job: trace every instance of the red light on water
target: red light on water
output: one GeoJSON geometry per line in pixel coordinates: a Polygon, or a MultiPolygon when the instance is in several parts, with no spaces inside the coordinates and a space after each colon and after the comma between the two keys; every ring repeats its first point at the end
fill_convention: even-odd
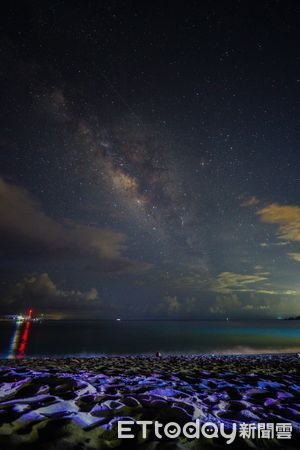
{"type": "Polygon", "coordinates": [[[24,358],[25,354],[25,351],[28,339],[28,335],[29,331],[30,323],[31,322],[27,321],[21,337],[21,341],[19,347],[18,346],[17,358],[24,358]]]}

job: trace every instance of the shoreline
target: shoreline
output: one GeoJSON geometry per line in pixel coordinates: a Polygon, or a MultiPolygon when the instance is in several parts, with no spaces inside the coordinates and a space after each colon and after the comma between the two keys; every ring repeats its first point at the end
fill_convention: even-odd
{"type": "MultiPolygon", "coordinates": [[[[231,358],[243,358],[250,357],[257,358],[283,356],[298,356],[300,359],[300,346],[299,349],[287,349],[286,351],[282,348],[273,350],[269,349],[258,349],[248,348],[238,351],[229,350],[209,352],[205,353],[195,352],[183,353],[185,352],[166,352],[160,351],[161,355],[160,359],[180,358],[187,359],[220,358],[226,357],[231,358]]],[[[118,359],[118,358],[143,359],[147,358],[152,359],[159,359],[154,352],[138,353],[82,353],[78,354],[74,353],[62,355],[61,354],[27,355],[21,357],[15,356],[9,357],[1,355],[0,358],[0,363],[3,361],[12,361],[47,360],[58,360],[75,359],[79,360],[111,358],[118,359]]]]}

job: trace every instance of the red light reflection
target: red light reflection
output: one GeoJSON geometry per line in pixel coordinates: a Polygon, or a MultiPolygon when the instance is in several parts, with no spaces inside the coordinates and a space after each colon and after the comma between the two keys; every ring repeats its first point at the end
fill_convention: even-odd
{"type": "Polygon", "coordinates": [[[30,321],[27,321],[24,328],[21,338],[21,341],[18,348],[16,358],[22,359],[25,355],[25,352],[28,339],[29,330],[30,326],[30,321]]]}

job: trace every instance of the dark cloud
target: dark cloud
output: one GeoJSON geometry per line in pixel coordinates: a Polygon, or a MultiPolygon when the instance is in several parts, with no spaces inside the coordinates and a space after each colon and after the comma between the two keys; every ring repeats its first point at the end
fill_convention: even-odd
{"type": "Polygon", "coordinates": [[[164,297],[160,302],[148,306],[147,314],[155,318],[163,316],[172,319],[184,319],[219,318],[223,319],[227,317],[233,318],[250,317],[268,317],[285,316],[288,310],[292,314],[297,315],[299,311],[298,297],[292,292],[282,292],[281,295],[267,295],[263,292],[243,292],[234,292],[215,295],[198,293],[193,296],[177,295],[169,295],[164,297]]]}
{"type": "Polygon", "coordinates": [[[86,291],[60,289],[54,282],[47,273],[35,273],[24,277],[21,281],[16,283],[7,290],[3,297],[2,309],[6,309],[11,312],[26,311],[29,306],[38,311],[49,312],[56,312],[73,313],[77,310],[88,311],[102,308],[102,303],[96,288],[92,288],[86,291]]]}
{"type": "Polygon", "coordinates": [[[162,302],[155,306],[156,313],[166,315],[171,318],[189,316],[198,309],[199,312],[199,304],[196,308],[196,302],[194,297],[180,298],[176,295],[174,296],[165,296],[162,301],[162,302]]]}
{"type": "Polygon", "coordinates": [[[35,202],[28,192],[24,189],[0,179],[0,223],[2,250],[5,254],[19,253],[26,254],[36,254],[40,256],[65,258],[71,256],[84,259],[96,269],[106,271],[142,271],[149,268],[150,264],[132,261],[125,256],[126,248],[126,236],[110,229],[103,229],[98,227],[81,224],[71,221],[67,221],[63,224],[58,222],[43,212],[39,204],[35,202]]]}
{"type": "Polygon", "coordinates": [[[290,314],[298,314],[299,308],[297,297],[290,296],[288,292],[279,296],[265,296],[260,293],[253,293],[248,296],[242,296],[236,293],[227,294],[218,296],[212,301],[209,309],[211,314],[217,317],[222,317],[226,316],[235,317],[241,317],[244,315],[255,317],[270,317],[286,315],[286,311],[290,311],[290,314]]]}

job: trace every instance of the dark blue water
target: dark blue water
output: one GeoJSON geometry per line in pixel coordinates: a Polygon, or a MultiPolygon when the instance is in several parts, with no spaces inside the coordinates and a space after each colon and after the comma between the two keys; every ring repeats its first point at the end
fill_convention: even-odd
{"type": "Polygon", "coordinates": [[[247,353],[300,351],[300,321],[268,320],[270,321],[192,321],[188,322],[176,321],[48,321],[37,323],[30,322],[18,324],[11,322],[0,322],[0,357],[8,357],[67,356],[73,355],[80,356],[85,356],[109,354],[152,354],[158,351],[165,353],[183,354],[212,353],[247,353]]]}

